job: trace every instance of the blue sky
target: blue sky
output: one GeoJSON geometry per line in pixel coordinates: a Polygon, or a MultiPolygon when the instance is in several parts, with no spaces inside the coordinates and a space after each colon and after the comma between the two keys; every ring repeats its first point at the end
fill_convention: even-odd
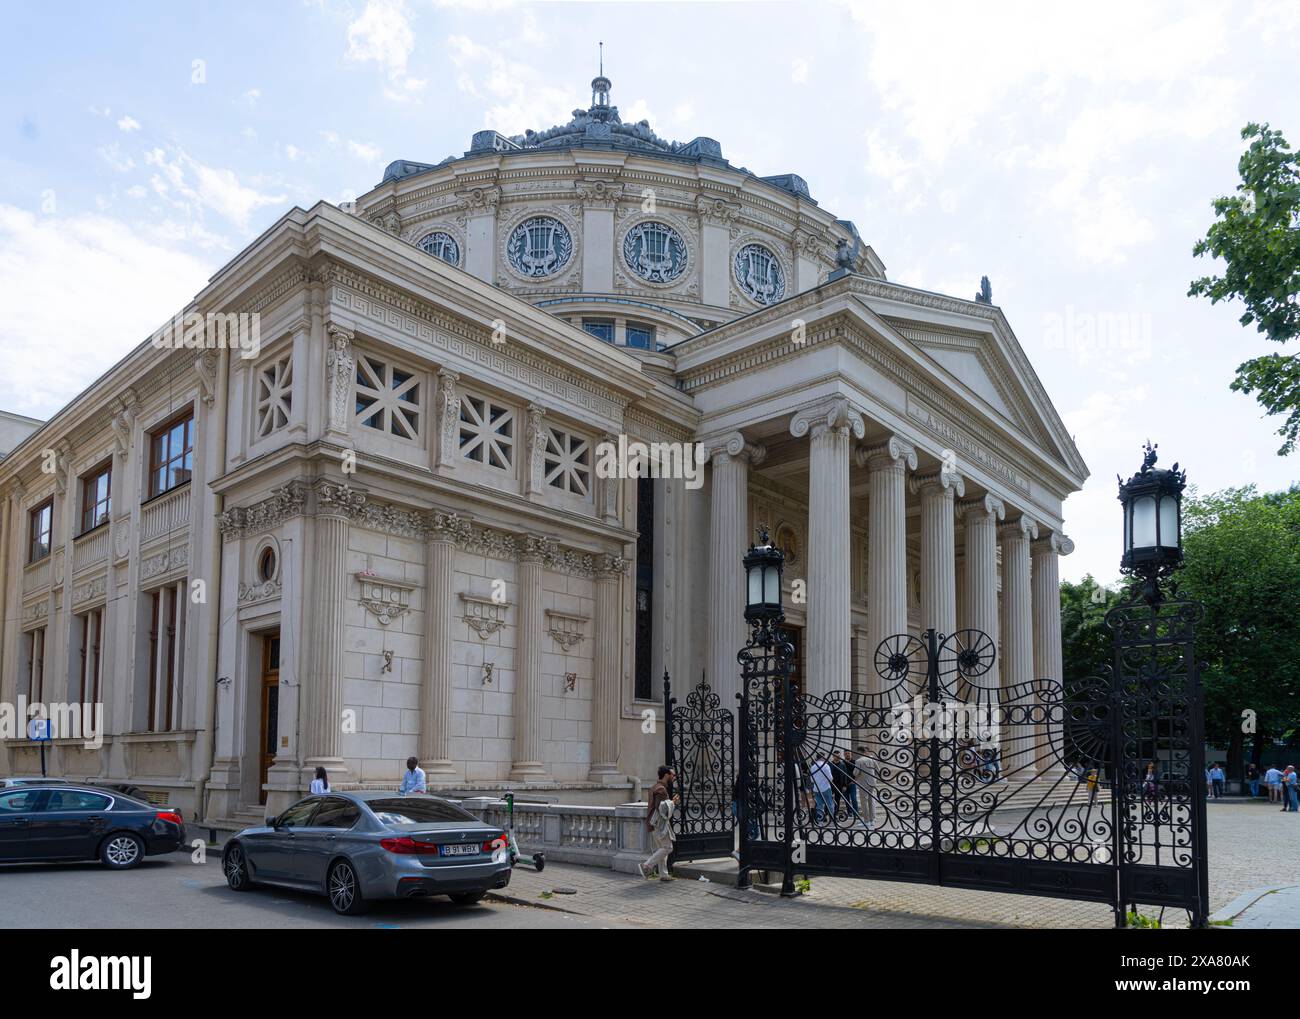
{"type": "Polygon", "coordinates": [[[9,5],[0,71],[0,304],[0,408],[47,417],[144,337],[289,206],[349,199],[373,186],[393,158],[433,162],[464,151],[474,130],[548,128],[588,102],[599,38],[623,119],[646,119],[666,138],[716,137],[729,160],[761,174],[800,173],[824,208],[855,221],[896,282],[972,297],[984,273],[1094,474],[1065,509],[1078,551],[1063,562],[1063,575],[1114,578],[1118,539],[1113,475],[1133,470],[1147,435],[1204,490],[1251,482],[1275,489],[1300,478],[1300,457],[1277,458],[1278,439],[1251,399],[1227,390],[1236,364],[1271,347],[1236,324],[1237,310],[1186,298],[1187,281],[1206,270],[1189,253],[1210,222],[1210,199],[1234,187],[1242,124],[1266,119],[1300,144],[1300,3],[983,3],[470,4],[388,0],[280,3],[9,5]]]}

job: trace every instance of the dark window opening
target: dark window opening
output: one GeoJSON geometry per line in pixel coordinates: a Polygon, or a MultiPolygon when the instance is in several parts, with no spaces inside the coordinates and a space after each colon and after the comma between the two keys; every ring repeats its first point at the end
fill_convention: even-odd
{"type": "Polygon", "coordinates": [[[654,688],[652,669],[653,643],[655,631],[653,612],[654,562],[655,480],[641,477],[637,483],[637,526],[635,612],[635,673],[634,696],[638,699],[654,699],[654,688]]]}

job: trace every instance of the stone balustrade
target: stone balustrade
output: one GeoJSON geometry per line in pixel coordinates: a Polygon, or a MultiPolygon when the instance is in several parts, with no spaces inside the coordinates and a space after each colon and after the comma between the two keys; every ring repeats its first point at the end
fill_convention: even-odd
{"type": "MultiPolygon", "coordinates": [[[[645,825],[646,803],[631,803],[614,806],[595,806],[516,802],[514,810],[514,833],[525,856],[540,851],[551,861],[605,867],[626,873],[634,873],[637,865],[650,851],[645,825]]],[[[473,797],[454,801],[486,822],[505,828],[509,822],[506,801],[485,797],[473,797]]]]}
{"type": "Polygon", "coordinates": [[[108,526],[103,526],[74,539],[73,558],[73,572],[77,573],[106,562],[108,558],[110,532],[108,526]]]}
{"type": "Polygon", "coordinates": [[[142,546],[155,539],[161,538],[188,526],[190,518],[190,485],[184,485],[142,505],[140,515],[140,541],[142,546]]]}

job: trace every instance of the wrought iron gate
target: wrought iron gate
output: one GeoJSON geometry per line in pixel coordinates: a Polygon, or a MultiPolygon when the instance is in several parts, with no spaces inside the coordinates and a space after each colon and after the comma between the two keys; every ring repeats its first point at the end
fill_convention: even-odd
{"type": "Polygon", "coordinates": [[[672,822],[675,843],[671,861],[726,856],[735,850],[735,820],[732,810],[732,787],[735,773],[734,752],[735,718],[704,680],[688,694],[683,706],[672,696],[669,673],[664,672],[665,763],[676,771],[677,779],[672,790],[681,798],[672,822]]]}
{"type": "Polygon", "coordinates": [[[1186,907],[1198,926],[1206,921],[1204,822],[1198,681],[1191,655],[1189,609],[1129,603],[1114,610],[1108,622],[1116,631],[1115,675],[1093,677],[1067,692],[1056,682],[1042,679],[1011,686],[993,684],[994,643],[980,631],[890,637],[875,652],[877,682],[869,692],[837,691],[821,696],[803,693],[789,679],[789,647],[778,634],[756,630],[755,641],[741,653],[741,883],[754,869],[782,871],[785,890],[792,890],[794,873],[889,879],[1110,903],[1122,925],[1124,903],[1186,907]],[[1157,779],[1144,783],[1146,764],[1154,760],[1157,779]]]}

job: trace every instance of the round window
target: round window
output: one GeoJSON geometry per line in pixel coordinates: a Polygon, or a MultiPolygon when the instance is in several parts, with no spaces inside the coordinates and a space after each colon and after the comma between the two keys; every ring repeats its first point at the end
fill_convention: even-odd
{"type": "Polygon", "coordinates": [[[258,578],[264,582],[269,582],[274,578],[277,564],[275,550],[268,546],[261,553],[258,560],[257,570],[258,578]]]}

